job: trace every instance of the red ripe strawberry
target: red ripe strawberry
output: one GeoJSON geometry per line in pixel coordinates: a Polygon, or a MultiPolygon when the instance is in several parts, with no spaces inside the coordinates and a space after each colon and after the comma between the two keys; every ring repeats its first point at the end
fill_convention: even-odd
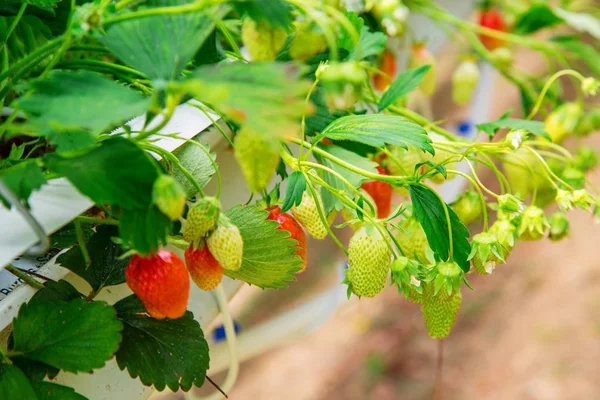
{"type": "MultiPolygon", "coordinates": [[[[372,181],[363,184],[362,187],[373,199],[377,207],[378,218],[384,218],[388,217],[391,211],[391,203],[393,191],[393,187],[389,183],[378,181],[372,181]]],[[[377,169],[380,175],[390,175],[383,167],[378,166],[377,169]]]]}
{"type": "Polygon", "coordinates": [[[162,249],[148,257],[137,255],[132,256],[125,272],[127,285],[141,300],[150,316],[157,319],[169,318],[173,319],[181,317],[186,311],[189,294],[190,283],[188,272],[182,260],[176,255],[170,251],[162,249]]]}
{"type": "MultiPolygon", "coordinates": [[[[503,32],[506,32],[506,24],[502,15],[496,8],[490,7],[491,8],[482,9],[479,16],[479,25],[482,27],[503,32]]],[[[488,50],[493,50],[505,46],[505,41],[500,39],[483,34],[479,35],[481,41],[488,50]]]]}
{"type": "Polygon", "coordinates": [[[384,50],[381,62],[379,69],[387,75],[387,76],[380,74],[375,74],[373,77],[373,83],[376,89],[382,92],[386,90],[389,86],[395,77],[397,69],[397,65],[396,58],[389,50],[384,50]]]}
{"type": "Polygon", "coordinates": [[[267,219],[277,221],[280,225],[278,229],[290,232],[290,237],[298,242],[298,249],[296,253],[303,259],[302,269],[298,272],[303,272],[306,267],[307,258],[306,251],[306,235],[300,224],[290,215],[285,213],[281,213],[281,210],[279,206],[274,206],[266,209],[269,213],[267,219]]]}
{"type": "Polygon", "coordinates": [[[192,244],[185,252],[185,262],[188,270],[194,282],[201,290],[208,291],[215,289],[220,283],[223,277],[224,269],[218,262],[211,253],[206,243],[202,243],[195,251],[192,244]]]}

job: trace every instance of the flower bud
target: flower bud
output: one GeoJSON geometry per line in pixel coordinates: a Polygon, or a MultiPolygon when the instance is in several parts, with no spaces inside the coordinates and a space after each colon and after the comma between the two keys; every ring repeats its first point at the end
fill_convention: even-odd
{"type": "Polygon", "coordinates": [[[487,232],[483,232],[474,236],[471,243],[471,252],[468,259],[470,259],[476,271],[483,275],[491,274],[498,263],[504,263],[504,257],[502,253],[502,247],[498,240],[493,233],[487,232]]]}
{"type": "Polygon", "coordinates": [[[556,195],[555,200],[559,207],[562,211],[567,212],[573,209],[573,199],[572,192],[565,190],[559,189],[556,195]]]}
{"type": "Polygon", "coordinates": [[[591,194],[584,189],[581,189],[573,191],[572,196],[574,207],[585,210],[589,210],[591,206],[595,204],[594,199],[591,194]]]}
{"type": "Polygon", "coordinates": [[[581,83],[581,88],[584,93],[585,94],[589,96],[593,96],[597,95],[600,87],[600,82],[592,77],[586,77],[581,83]]]}
{"type": "Polygon", "coordinates": [[[529,135],[527,131],[521,130],[515,130],[509,132],[503,141],[514,150],[519,149],[524,141],[526,140],[529,135]]]}
{"type": "Polygon", "coordinates": [[[547,233],[549,225],[546,216],[541,208],[534,206],[529,206],[523,212],[518,230],[519,239],[525,241],[532,241],[542,239],[547,233]]]}
{"type": "Polygon", "coordinates": [[[506,214],[509,219],[513,219],[522,213],[525,209],[524,203],[515,196],[510,194],[506,194],[498,196],[498,210],[506,214]]]}
{"type": "Polygon", "coordinates": [[[550,216],[549,221],[550,228],[549,229],[549,239],[553,241],[558,241],[562,239],[568,235],[569,231],[569,222],[567,216],[562,212],[558,211],[550,216]]]}
{"type": "Polygon", "coordinates": [[[516,232],[517,229],[514,224],[507,220],[498,220],[490,227],[489,232],[493,234],[496,238],[501,246],[502,252],[504,259],[506,258],[514,246],[515,246],[516,232]]]}

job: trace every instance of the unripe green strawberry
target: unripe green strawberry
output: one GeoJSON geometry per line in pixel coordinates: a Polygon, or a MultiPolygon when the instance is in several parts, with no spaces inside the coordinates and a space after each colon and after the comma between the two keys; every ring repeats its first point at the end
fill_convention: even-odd
{"type": "Polygon", "coordinates": [[[250,129],[244,127],[238,131],[234,140],[235,150],[235,156],[251,191],[255,193],[258,193],[265,189],[274,175],[279,164],[280,157],[279,146],[279,139],[275,137],[261,134],[250,129]]]}
{"type": "Polygon", "coordinates": [[[558,211],[550,216],[549,221],[549,239],[553,241],[560,241],[569,234],[569,221],[566,215],[562,211],[558,211]]]}
{"type": "Polygon", "coordinates": [[[578,125],[583,114],[581,107],[578,103],[572,102],[563,104],[554,110],[545,120],[545,129],[552,139],[553,142],[558,143],[562,142],[567,136],[575,132],[578,125]]]}
{"type": "MultiPolygon", "coordinates": [[[[416,147],[409,145],[407,150],[399,146],[391,146],[390,151],[396,160],[388,159],[387,162],[386,167],[390,174],[396,176],[412,176],[416,165],[417,164],[425,160],[425,155],[421,150],[416,147]],[[399,161],[399,164],[395,161],[399,161]]],[[[408,195],[408,190],[403,187],[394,186],[394,190],[401,195],[408,195]]]]}
{"type": "Polygon", "coordinates": [[[509,70],[513,64],[513,55],[511,50],[507,47],[500,47],[493,50],[490,54],[491,62],[497,69],[505,71],[509,70]]]}
{"type": "Polygon", "coordinates": [[[471,261],[475,269],[479,274],[486,275],[491,274],[496,265],[500,263],[505,263],[501,245],[493,233],[487,232],[483,232],[473,237],[471,245],[471,252],[468,259],[471,261]]]}
{"type": "Polygon", "coordinates": [[[572,161],[573,165],[579,170],[585,172],[593,169],[597,166],[598,162],[598,155],[596,149],[590,146],[581,146],[577,151],[572,161]]]}
{"type": "Polygon", "coordinates": [[[517,229],[514,224],[507,220],[498,220],[490,227],[489,232],[494,234],[501,246],[503,258],[505,259],[510,253],[515,246],[515,242],[517,235],[517,229]]]}
{"type": "Polygon", "coordinates": [[[469,102],[478,83],[480,76],[479,68],[475,61],[470,59],[467,59],[459,64],[452,76],[452,96],[455,103],[459,105],[464,105],[469,102]]]}
{"type": "Polygon", "coordinates": [[[234,225],[226,216],[222,214],[216,228],[207,240],[207,244],[210,251],[214,257],[222,267],[228,270],[236,271],[241,268],[243,257],[243,239],[238,227],[234,225]]]}
{"type": "Polygon", "coordinates": [[[300,204],[291,208],[291,211],[295,219],[305,228],[309,235],[316,239],[324,239],[327,235],[327,230],[320,218],[318,207],[322,207],[322,202],[319,195],[317,193],[317,201],[319,202],[319,206],[317,204],[313,196],[306,191],[303,194],[302,199],[300,204]]]}
{"type": "Polygon", "coordinates": [[[153,202],[163,214],[164,214],[172,221],[178,220],[183,214],[185,208],[186,198],[186,193],[179,183],[171,176],[162,174],[154,181],[152,196],[153,202]]]}
{"type": "Polygon", "coordinates": [[[281,28],[275,27],[264,22],[256,22],[250,18],[245,18],[242,25],[241,35],[243,44],[245,45],[252,61],[273,61],[285,43],[287,34],[285,30],[281,28]]]}
{"type": "Polygon", "coordinates": [[[575,132],[579,136],[586,136],[600,129],[600,110],[586,110],[586,111],[581,118],[575,132]]]}
{"type": "Polygon", "coordinates": [[[455,322],[461,302],[462,296],[460,290],[460,284],[462,275],[462,271],[456,263],[452,262],[441,262],[436,265],[435,270],[438,273],[434,280],[428,282],[424,285],[421,305],[421,309],[423,316],[429,335],[433,338],[444,338],[448,336],[455,322]]]}
{"type": "Polygon", "coordinates": [[[425,265],[431,264],[433,259],[432,256],[433,253],[430,247],[425,233],[419,222],[413,218],[402,220],[399,224],[403,231],[398,232],[396,236],[397,241],[403,251],[404,255],[412,259],[415,259],[425,265]]]}
{"type": "MultiPolygon", "coordinates": [[[[510,157],[512,153],[507,154],[507,160],[502,165],[505,175],[509,182],[513,193],[522,199],[526,199],[533,193],[533,188],[537,187],[537,193],[535,205],[543,207],[553,200],[555,193],[554,187],[550,182],[540,165],[538,159],[525,149],[519,149],[514,152],[514,157],[510,157]]],[[[555,174],[561,172],[555,168],[564,168],[564,162],[562,166],[552,164],[552,158],[546,161],[555,174]]]]}
{"type": "Polygon", "coordinates": [[[418,43],[412,46],[411,56],[409,60],[409,68],[413,69],[425,65],[431,65],[431,67],[425,76],[419,87],[424,94],[430,97],[435,91],[437,83],[437,72],[435,58],[423,43],[418,43]]]}
{"type": "Polygon", "coordinates": [[[199,242],[208,232],[213,230],[216,226],[219,218],[221,206],[219,200],[214,197],[204,197],[198,201],[189,209],[186,221],[183,227],[183,236],[185,240],[197,246],[199,242]]]}
{"type": "Polygon", "coordinates": [[[310,23],[302,22],[303,23],[298,23],[295,35],[290,44],[289,50],[289,54],[292,59],[298,61],[304,61],[326,50],[327,48],[327,43],[324,35],[322,32],[315,30],[318,28],[312,27],[310,23]]]}
{"type": "Polygon", "coordinates": [[[346,110],[354,106],[360,96],[363,83],[367,80],[368,76],[366,72],[359,63],[350,61],[341,63],[333,63],[328,65],[322,69],[318,76],[321,81],[326,92],[326,99],[328,108],[335,110],[346,110]]]}
{"type": "MultiPolygon", "coordinates": [[[[379,0],[372,3],[372,13],[379,21],[382,27],[384,27],[387,35],[391,37],[399,37],[404,33],[406,29],[405,25],[409,15],[409,9],[399,0],[379,0]]],[[[368,1],[364,3],[369,3],[368,1]]]]}
{"type": "Polygon", "coordinates": [[[201,290],[208,291],[215,289],[220,283],[223,277],[224,269],[212,255],[206,243],[202,243],[196,250],[191,244],[185,252],[185,260],[186,266],[194,282],[201,290]]]}
{"type": "Polygon", "coordinates": [[[392,254],[391,249],[386,240],[374,226],[361,226],[354,234],[351,238],[348,247],[348,270],[347,277],[351,285],[352,292],[359,297],[373,297],[384,289],[388,274],[392,254]]]}
{"type": "Polygon", "coordinates": [[[564,169],[560,175],[561,179],[575,189],[581,189],[585,187],[585,181],[586,177],[584,172],[574,167],[571,166],[564,169]]]}
{"type": "Polygon", "coordinates": [[[518,230],[518,236],[520,240],[527,241],[533,241],[541,239],[546,236],[548,229],[548,221],[542,209],[535,206],[528,206],[525,210],[522,215],[520,224],[518,230]]]}
{"type": "Polygon", "coordinates": [[[137,255],[133,255],[127,266],[125,273],[126,282],[130,289],[139,297],[150,316],[157,319],[169,318],[173,319],[181,317],[186,312],[190,285],[188,272],[182,260],[176,255],[168,250],[160,249],[157,253],[147,257],[137,255]]]}
{"type": "Polygon", "coordinates": [[[478,193],[472,190],[470,190],[462,193],[450,206],[464,225],[469,225],[477,219],[481,217],[482,213],[482,204],[478,193]]]}

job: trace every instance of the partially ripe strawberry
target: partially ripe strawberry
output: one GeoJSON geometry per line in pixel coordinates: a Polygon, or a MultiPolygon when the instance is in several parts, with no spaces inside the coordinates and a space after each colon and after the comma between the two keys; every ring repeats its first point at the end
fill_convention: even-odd
{"type": "MultiPolygon", "coordinates": [[[[482,9],[479,16],[479,23],[482,27],[502,32],[506,31],[506,24],[502,15],[496,8],[490,7],[491,8],[482,9]]],[[[480,40],[488,50],[493,50],[505,46],[505,41],[501,39],[483,34],[480,35],[480,40]]]]}
{"type": "MultiPolygon", "coordinates": [[[[327,230],[320,218],[317,202],[315,200],[312,195],[305,191],[303,194],[302,199],[300,204],[291,208],[291,211],[296,220],[304,227],[309,234],[316,239],[324,239],[327,235],[327,230]]],[[[317,195],[317,200],[322,206],[322,202],[319,195],[317,195]]]]}
{"type": "Polygon", "coordinates": [[[351,238],[348,247],[348,265],[347,278],[350,283],[353,293],[360,297],[373,297],[383,290],[388,276],[392,253],[389,245],[378,230],[373,225],[368,226],[363,226],[357,230],[351,238]]]}
{"type": "Polygon", "coordinates": [[[186,221],[183,227],[183,236],[185,240],[197,246],[200,240],[210,231],[216,228],[216,226],[220,213],[221,206],[219,200],[214,197],[204,197],[195,203],[188,212],[186,221]]]}
{"type": "Polygon", "coordinates": [[[285,213],[281,213],[281,210],[279,206],[274,206],[267,209],[269,212],[267,219],[277,221],[280,225],[278,229],[287,231],[290,233],[290,237],[298,242],[298,248],[296,254],[300,256],[303,260],[302,269],[298,272],[302,272],[305,270],[307,261],[306,244],[306,235],[303,229],[297,221],[290,215],[285,213]]]}
{"type": "Polygon", "coordinates": [[[150,316],[157,319],[169,318],[173,319],[181,317],[185,313],[188,301],[190,284],[188,272],[182,260],[176,255],[170,251],[162,249],[155,254],[147,257],[138,255],[133,255],[126,269],[125,274],[127,285],[141,300],[150,316]]]}
{"type": "Polygon", "coordinates": [[[385,75],[377,73],[373,77],[373,83],[376,90],[383,92],[389,87],[391,83],[394,79],[396,75],[397,69],[397,63],[395,55],[393,53],[386,49],[383,53],[381,62],[379,68],[385,75]]]}
{"type": "MultiPolygon", "coordinates": [[[[388,217],[391,211],[391,206],[393,187],[388,182],[374,181],[364,183],[361,187],[374,199],[377,210],[377,217],[381,219],[388,217]]],[[[390,175],[383,167],[378,166],[377,169],[380,175],[390,175]]]]}
{"type": "Polygon", "coordinates": [[[220,283],[223,277],[224,269],[212,255],[207,245],[204,243],[195,249],[191,244],[185,252],[185,262],[188,270],[194,282],[201,290],[208,291],[215,289],[220,283]]]}
{"type": "Polygon", "coordinates": [[[409,68],[413,69],[425,65],[431,65],[429,71],[425,74],[424,78],[419,87],[425,95],[430,96],[434,93],[437,85],[437,75],[436,62],[434,57],[428,49],[426,48],[424,43],[418,43],[413,45],[411,55],[409,61],[409,68]]]}
{"type": "Polygon", "coordinates": [[[207,243],[209,250],[222,267],[228,270],[236,271],[241,268],[243,256],[243,239],[238,227],[233,224],[226,215],[221,215],[217,227],[207,239],[207,243]]]}

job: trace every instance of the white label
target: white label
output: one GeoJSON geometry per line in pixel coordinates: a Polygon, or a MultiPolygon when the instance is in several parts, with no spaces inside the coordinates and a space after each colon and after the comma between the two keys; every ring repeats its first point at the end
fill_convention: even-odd
{"type": "MultiPolygon", "coordinates": [[[[11,263],[14,267],[34,272],[43,266],[61,251],[59,249],[52,249],[45,254],[40,256],[22,256],[17,258],[11,263]]],[[[23,281],[4,269],[0,270],[0,301],[4,300],[10,293],[23,283],[23,281]]]]}

